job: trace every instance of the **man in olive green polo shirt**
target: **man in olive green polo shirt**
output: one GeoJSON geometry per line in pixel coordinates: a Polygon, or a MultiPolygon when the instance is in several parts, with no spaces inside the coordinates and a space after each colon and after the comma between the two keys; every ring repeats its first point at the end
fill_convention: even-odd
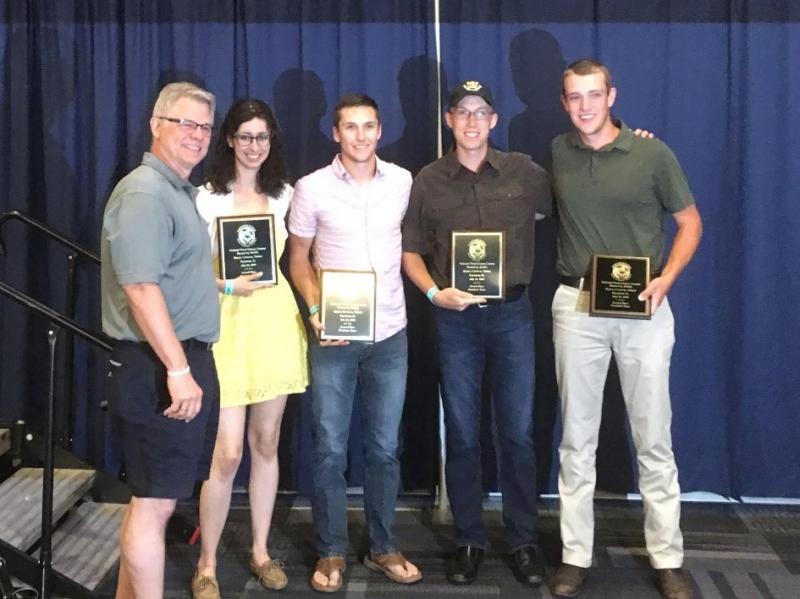
{"type": "Polygon", "coordinates": [[[682,571],[683,551],[680,527],[680,491],[670,432],[669,363],[674,340],[674,322],[667,297],[670,287],[691,259],[701,238],[702,224],[684,174],[671,151],[660,141],[637,138],[626,126],[613,122],[610,111],[617,95],[606,66],[587,58],[573,63],[564,71],[562,102],[576,130],[558,137],[553,141],[553,177],[560,221],[557,268],[562,280],[552,303],[557,376],[561,397],[563,433],[560,449],[559,491],[561,503],[562,564],[551,583],[557,596],[578,595],[592,561],[594,524],[592,503],[596,477],[595,460],[605,381],[612,351],[616,359],[639,465],[640,489],[644,505],[646,546],[663,595],[671,599],[691,597],[690,587],[682,571]],[[649,320],[589,317],[586,278],[592,254],[650,257],[653,277],[639,299],[650,299],[652,315],[649,320]],[[662,260],[665,239],[663,222],[666,214],[672,215],[678,230],[666,261],[662,260]]]}

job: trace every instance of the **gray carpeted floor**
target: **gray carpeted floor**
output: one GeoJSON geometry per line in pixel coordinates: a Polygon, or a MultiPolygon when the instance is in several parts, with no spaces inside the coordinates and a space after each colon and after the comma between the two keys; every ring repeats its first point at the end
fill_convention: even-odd
{"type": "MultiPolygon", "coordinates": [[[[698,596],[706,599],[800,599],[800,507],[684,503],[682,522],[686,553],[685,566],[698,596]]],[[[394,584],[378,574],[370,572],[356,560],[368,549],[362,510],[350,510],[350,551],[344,589],[335,596],[345,598],[497,598],[502,599],[552,597],[546,587],[531,589],[518,582],[511,573],[505,553],[501,515],[496,501],[489,501],[485,518],[490,534],[490,546],[475,584],[458,588],[447,583],[445,576],[445,557],[452,548],[451,530],[446,522],[439,522],[431,508],[398,510],[396,531],[398,547],[423,570],[424,580],[410,587],[394,584]]],[[[285,562],[290,583],[280,594],[261,589],[247,569],[249,537],[249,512],[245,506],[233,508],[220,545],[218,577],[224,599],[278,596],[287,599],[321,597],[307,585],[315,558],[310,512],[301,500],[282,498],[273,522],[270,544],[271,555],[285,562]]],[[[644,548],[641,504],[634,502],[604,500],[596,502],[596,561],[583,597],[587,599],[643,599],[658,598],[644,548]]],[[[200,548],[187,544],[183,534],[171,534],[167,549],[166,598],[191,597],[187,587],[200,548]]],[[[546,501],[541,503],[541,546],[549,575],[559,563],[560,550],[556,501],[546,501]]],[[[194,522],[196,504],[180,505],[179,514],[194,522]]],[[[101,590],[113,590],[114,580],[107,580],[101,590]]]]}

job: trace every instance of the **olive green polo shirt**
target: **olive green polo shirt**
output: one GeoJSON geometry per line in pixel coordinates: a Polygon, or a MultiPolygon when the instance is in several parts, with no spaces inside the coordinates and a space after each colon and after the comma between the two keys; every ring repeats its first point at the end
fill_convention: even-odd
{"type": "Polygon", "coordinates": [[[498,151],[490,148],[485,161],[477,173],[466,168],[458,161],[455,152],[451,152],[422,169],[413,182],[408,208],[403,224],[403,251],[426,256],[430,274],[440,288],[451,287],[450,274],[451,232],[455,230],[505,231],[505,250],[506,286],[527,285],[531,279],[534,262],[535,213],[550,215],[552,207],[552,195],[549,175],[526,154],[498,151]]]}
{"type": "Polygon", "coordinates": [[[579,277],[589,271],[591,254],[650,256],[652,272],[661,270],[665,240],[664,217],[693,205],[695,201],[683,172],[672,151],[660,140],[639,138],[623,123],[619,133],[614,141],[596,150],[584,145],[577,132],[562,134],[553,140],[553,184],[559,218],[557,270],[561,275],[579,277]]]}
{"type": "Polygon", "coordinates": [[[193,338],[206,342],[216,341],[219,337],[220,321],[219,299],[212,267],[207,225],[196,209],[194,199],[198,190],[150,152],[143,155],[142,164],[121,180],[114,189],[105,207],[101,237],[101,283],[102,323],[104,332],[116,340],[145,341],[131,312],[122,286],[130,284],[156,283],[162,292],[176,336],[181,340],[193,338]]]}

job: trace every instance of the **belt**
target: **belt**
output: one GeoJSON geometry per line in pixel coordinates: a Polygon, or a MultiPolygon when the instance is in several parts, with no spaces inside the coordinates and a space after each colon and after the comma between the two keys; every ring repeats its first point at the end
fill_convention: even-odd
{"type": "Polygon", "coordinates": [[[486,304],[477,304],[478,306],[508,303],[516,301],[526,293],[527,285],[516,285],[506,289],[502,299],[487,299],[486,304]]]}
{"type": "MultiPolygon", "coordinates": [[[[201,341],[194,338],[182,340],[180,342],[185,351],[211,351],[213,346],[213,342],[209,342],[201,341]]],[[[127,345],[140,348],[156,356],[155,352],[148,342],[144,341],[116,340],[115,344],[127,345]]]]}
{"type": "MultiPolygon", "coordinates": [[[[581,277],[560,275],[559,283],[565,285],[582,290],[588,290],[592,281],[591,272],[581,277]]],[[[650,275],[652,279],[660,276],[660,272],[655,272],[650,275]]]]}
{"type": "Polygon", "coordinates": [[[559,280],[560,284],[566,285],[572,287],[579,289],[582,289],[591,284],[591,276],[590,274],[583,277],[564,276],[562,275],[559,280]]]}
{"type": "Polygon", "coordinates": [[[190,351],[211,351],[213,346],[213,342],[208,342],[197,340],[199,339],[191,338],[190,339],[182,340],[181,344],[185,350],[190,351]]]}

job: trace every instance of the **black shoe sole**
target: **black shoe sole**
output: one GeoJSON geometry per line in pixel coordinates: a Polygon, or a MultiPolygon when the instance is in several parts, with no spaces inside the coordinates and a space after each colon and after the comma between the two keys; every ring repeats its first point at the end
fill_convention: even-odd
{"type": "Polygon", "coordinates": [[[467,579],[466,578],[462,579],[458,579],[448,576],[447,575],[447,579],[449,583],[454,585],[463,586],[471,584],[476,580],[477,576],[467,579]]]}

